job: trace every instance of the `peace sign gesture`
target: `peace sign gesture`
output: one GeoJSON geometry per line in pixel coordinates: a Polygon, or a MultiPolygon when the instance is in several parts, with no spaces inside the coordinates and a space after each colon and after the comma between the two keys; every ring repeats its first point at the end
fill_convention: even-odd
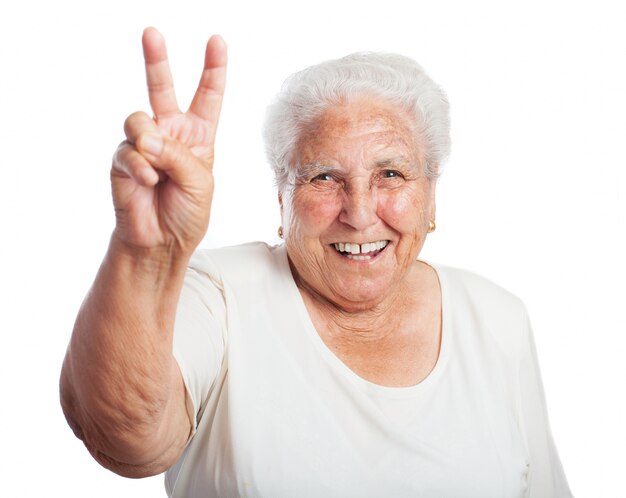
{"type": "Polygon", "coordinates": [[[219,36],[212,36],[206,46],[204,66],[198,88],[188,110],[183,113],[178,106],[168,61],[164,38],[155,28],[147,28],[142,37],[149,96],[154,118],[140,111],[130,115],[124,125],[126,140],[120,144],[114,156],[111,174],[113,197],[116,214],[115,237],[133,250],[172,248],[189,256],[205,234],[208,224],[213,191],[213,174],[214,144],[225,84],[226,66],[226,46],[219,36]]]}

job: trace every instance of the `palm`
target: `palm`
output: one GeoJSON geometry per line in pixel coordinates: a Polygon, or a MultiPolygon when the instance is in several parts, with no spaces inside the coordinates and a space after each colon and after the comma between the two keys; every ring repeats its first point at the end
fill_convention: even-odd
{"type": "Polygon", "coordinates": [[[143,184],[122,168],[113,168],[112,175],[113,192],[117,218],[116,232],[126,242],[134,246],[149,248],[177,243],[195,247],[206,231],[213,189],[212,171],[214,142],[224,85],[225,67],[225,51],[221,42],[210,40],[207,49],[204,69],[198,90],[188,111],[184,113],[179,110],[175,96],[163,40],[156,30],[149,29],[145,32],[143,41],[150,100],[155,116],[155,120],[149,120],[145,115],[139,125],[131,123],[127,128],[128,144],[137,155],[134,140],[136,134],[146,133],[159,135],[170,142],[174,141],[188,152],[181,161],[185,164],[159,164],[146,156],[151,165],[159,174],[160,180],[155,184],[143,184]]]}

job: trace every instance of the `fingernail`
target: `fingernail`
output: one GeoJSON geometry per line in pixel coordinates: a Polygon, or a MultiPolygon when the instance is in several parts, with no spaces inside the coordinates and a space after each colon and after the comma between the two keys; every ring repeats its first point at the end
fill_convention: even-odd
{"type": "Polygon", "coordinates": [[[144,151],[154,156],[159,156],[162,151],[163,147],[163,141],[161,137],[155,134],[146,134],[141,137],[140,146],[144,151]]]}

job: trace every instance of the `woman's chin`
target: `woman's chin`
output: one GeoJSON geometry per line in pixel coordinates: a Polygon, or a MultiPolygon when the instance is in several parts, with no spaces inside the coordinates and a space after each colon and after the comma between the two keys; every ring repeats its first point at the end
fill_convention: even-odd
{"type": "Polygon", "coordinates": [[[351,276],[343,275],[343,278],[337,280],[327,286],[327,292],[324,297],[346,312],[352,312],[363,311],[375,308],[381,304],[393,294],[393,287],[388,275],[383,278],[370,278],[363,276],[351,276]]]}
{"type": "Polygon", "coordinates": [[[321,294],[337,306],[346,311],[361,311],[375,308],[387,299],[393,296],[395,288],[399,285],[397,274],[399,270],[393,257],[393,251],[384,251],[371,258],[362,258],[332,251],[326,268],[324,281],[320,286],[321,294]]]}

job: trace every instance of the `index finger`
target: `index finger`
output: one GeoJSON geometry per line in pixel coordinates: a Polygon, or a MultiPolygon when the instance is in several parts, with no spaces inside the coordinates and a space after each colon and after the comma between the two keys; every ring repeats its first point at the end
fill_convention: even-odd
{"type": "Polygon", "coordinates": [[[155,28],[149,27],[144,30],[142,41],[145,63],[148,88],[150,103],[156,118],[163,117],[180,112],[175,95],[172,76],[169,66],[164,38],[155,28]]]}
{"type": "Polygon", "coordinates": [[[211,129],[215,130],[219,116],[225,87],[227,59],[227,49],[224,40],[218,35],[213,35],[208,41],[205,53],[205,59],[204,66],[199,85],[189,109],[190,112],[205,120],[209,121],[213,125],[211,129]]]}

